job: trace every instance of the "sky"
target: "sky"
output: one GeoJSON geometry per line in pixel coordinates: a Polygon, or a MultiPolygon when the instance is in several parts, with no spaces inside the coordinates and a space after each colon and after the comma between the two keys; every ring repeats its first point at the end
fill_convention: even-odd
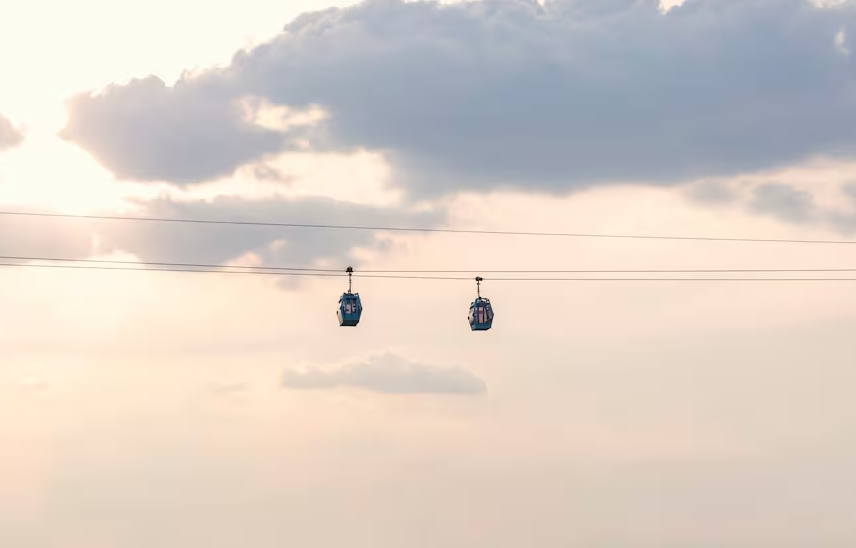
{"type": "MultiPolygon", "coordinates": [[[[803,0],[483,0],[440,2],[298,0],[29,1],[0,21],[0,255],[37,267],[50,258],[355,269],[354,285],[366,307],[358,328],[340,328],[333,314],[347,279],[13,267],[0,271],[0,545],[19,548],[446,547],[453,548],[745,548],[850,547],[856,543],[856,404],[852,398],[856,299],[852,282],[501,281],[489,270],[856,269],[851,245],[543,237],[158,223],[8,215],[21,212],[488,230],[843,241],[856,238],[856,1],[813,3],[803,0]],[[473,334],[465,320],[475,281],[363,278],[360,270],[463,270],[480,275],[497,314],[491,331],[473,334]]],[[[798,277],[855,277],[843,272],[798,277]]]]}

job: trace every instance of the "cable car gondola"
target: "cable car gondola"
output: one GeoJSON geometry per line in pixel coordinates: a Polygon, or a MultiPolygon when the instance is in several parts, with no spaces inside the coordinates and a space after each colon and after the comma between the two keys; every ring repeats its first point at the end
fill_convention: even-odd
{"type": "Polygon", "coordinates": [[[339,307],[337,311],[337,315],[340,326],[357,326],[360,320],[363,308],[361,302],[359,294],[352,293],[352,288],[351,277],[353,273],[353,268],[349,266],[346,271],[349,277],[349,287],[348,291],[342,295],[339,301],[339,307]]]}
{"type": "Polygon", "coordinates": [[[486,331],[491,329],[494,317],[494,313],[489,299],[481,297],[480,292],[480,284],[483,278],[476,276],[477,288],[477,299],[473,301],[469,310],[468,321],[472,331],[486,331]]]}

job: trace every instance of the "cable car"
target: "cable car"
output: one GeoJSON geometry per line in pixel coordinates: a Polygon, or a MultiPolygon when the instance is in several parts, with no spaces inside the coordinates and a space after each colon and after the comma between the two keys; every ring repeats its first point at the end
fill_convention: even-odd
{"type": "Polygon", "coordinates": [[[349,277],[349,290],[340,297],[337,313],[340,326],[357,326],[360,320],[363,308],[361,302],[359,294],[352,293],[352,288],[351,277],[353,273],[353,267],[348,267],[346,271],[349,277]]]}
{"type": "Polygon", "coordinates": [[[478,295],[476,300],[470,305],[468,320],[472,331],[486,331],[491,329],[494,316],[494,312],[489,299],[481,297],[480,292],[480,284],[483,278],[476,277],[478,295]]]}

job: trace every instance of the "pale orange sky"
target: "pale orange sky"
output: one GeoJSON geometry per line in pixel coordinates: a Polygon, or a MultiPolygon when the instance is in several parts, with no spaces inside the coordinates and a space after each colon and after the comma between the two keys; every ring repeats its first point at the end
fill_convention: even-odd
{"type": "MultiPolygon", "coordinates": [[[[338,328],[333,313],[344,279],[310,279],[288,289],[265,277],[5,268],[0,273],[0,512],[0,546],[31,548],[204,548],[298,546],[514,548],[525,546],[699,547],[846,546],[856,542],[852,436],[856,406],[852,399],[856,297],[852,282],[805,284],[625,283],[485,283],[482,290],[496,305],[496,326],[489,333],[471,333],[464,319],[476,285],[468,281],[354,280],[367,308],[358,329],[338,328]],[[488,386],[484,394],[393,395],[352,388],[303,391],[281,387],[284,370],[317,367],[329,370],[389,353],[414,362],[464,368],[488,386]]],[[[225,63],[237,48],[264,40],[301,12],[330,6],[333,0],[201,2],[110,3],[92,0],[72,4],[46,1],[21,2],[14,17],[0,21],[0,113],[29,128],[23,146],[0,155],[0,204],[30,207],[51,206],[72,214],[121,208],[129,196],[153,197],[163,192],[189,201],[224,196],[317,196],[390,207],[401,201],[383,153],[367,150],[346,154],[290,153],[272,162],[294,180],[285,186],[256,180],[249,169],[191,191],[118,181],[86,152],[53,135],[64,124],[63,97],[73,92],[152,73],[173,81],[185,67],[225,63]]],[[[356,249],[375,269],[818,268],[856,268],[849,246],[397,234],[386,249],[356,249]]],[[[731,237],[846,239],[826,226],[789,223],[750,212],[742,203],[713,205],[692,200],[691,181],[674,187],[610,186],[554,198],[513,192],[449,196],[453,227],[471,229],[707,235],[731,237]]],[[[740,192],[774,181],[810,191],[824,208],[843,207],[839,187],[853,180],[853,162],[819,158],[791,167],[718,180],[740,192]]],[[[84,241],[92,235],[73,220],[64,220],[64,236],[84,241]]],[[[2,234],[10,240],[39,229],[29,225],[2,234]]]]}

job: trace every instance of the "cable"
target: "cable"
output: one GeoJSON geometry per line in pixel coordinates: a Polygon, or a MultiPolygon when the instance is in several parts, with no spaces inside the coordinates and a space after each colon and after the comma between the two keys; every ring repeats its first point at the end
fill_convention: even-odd
{"type": "MultiPolygon", "coordinates": [[[[372,274],[462,274],[466,273],[493,274],[615,274],[684,273],[797,273],[856,272],[856,268],[831,268],[829,269],[662,269],[578,270],[480,270],[476,269],[466,270],[359,270],[355,275],[372,274]]],[[[328,269],[304,267],[259,266],[220,265],[216,264],[105,260],[44,257],[10,256],[0,255],[0,260],[64,262],[126,265],[207,269],[240,269],[264,271],[335,273],[344,275],[345,269],[328,269]]]]}
{"type": "Polygon", "coordinates": [[[589,270],[583,269],[579,270],[481,270],[477,269],[465,270],[360,270],[359,273],[472,273],[495,274],[545,274],[549,273],[558,274],[615,274],[622,273],[626,274],[657,273],[791,273],[856,272],[856,268],[840,268],[838,269],[639,269],[609,270],[589,270]]]}
{"type": "Polygon", "coordinates": [[[157,267],[149,268],[112,266],[80,265],[59,265],[53,264],[49,265],[26,263],[0,263],[0,267],[44,268],[63,269],[100,270],[139,271],[166,272],[204,273],[227,274],[262,275],[291,276],[337,277],[345,276],[345,274],[324,273],[282,272],[245,271],[213,270],[190,269],[184,268],[161,268],[157,267]]]}
{"type": "Polygon", "coordinates": [[[230,225],[348,230],[469,234],[554,237],[625,239],[700,241],[809,244],[856,245],[856,240],[813,240],[791,239],[740,238],[681,236],[612,234],[586,233],[531,232],[452,229],[415,227],[394,227],[318,224],[218,220],[119,216],[97,215],[89,215],[29,212],[0,211],[0,215],[108,220],[230,225]]]}
{"type": "MultiPolygon", "coordinates": [[[[585,281],[600,282],[669,282],[715,282],[818,282],[847,281],[856,282],[856,278],[493,278],[486,280],[492,282],[525,282],[570,281],[581,282],[585,281]]],[[[204,270],[177,268],[143,268],[135,267],[80,265],[47,265],[20,263],[0,263],[0,267],[43,268],[64,269],[142,271],[200,273],[287,276],[324,277],[343,277],[347,274],[294,272],[231,271],[225,270],[204,270]]],[[[413,276],[403,275],[370,275],[359,276],[360,278],[389,279],[438,280],[472,281],[470,277],[413,276]]]]}
{"type": "Polygon", "coordinates": [[[13,256],[0,256],[0,260],[41,261],[47,261],[89,263],[131,265],[164,266],[194,268],[221,269],[271,270],[276,271],[314,272],[325,273],[342,273],[344,276],[344,269],[326,269],[302,267],[275,267],[255,266],[223,265],[199,263],[183,263],[159,262],[107,260],[39,257],[13,256]]]}

